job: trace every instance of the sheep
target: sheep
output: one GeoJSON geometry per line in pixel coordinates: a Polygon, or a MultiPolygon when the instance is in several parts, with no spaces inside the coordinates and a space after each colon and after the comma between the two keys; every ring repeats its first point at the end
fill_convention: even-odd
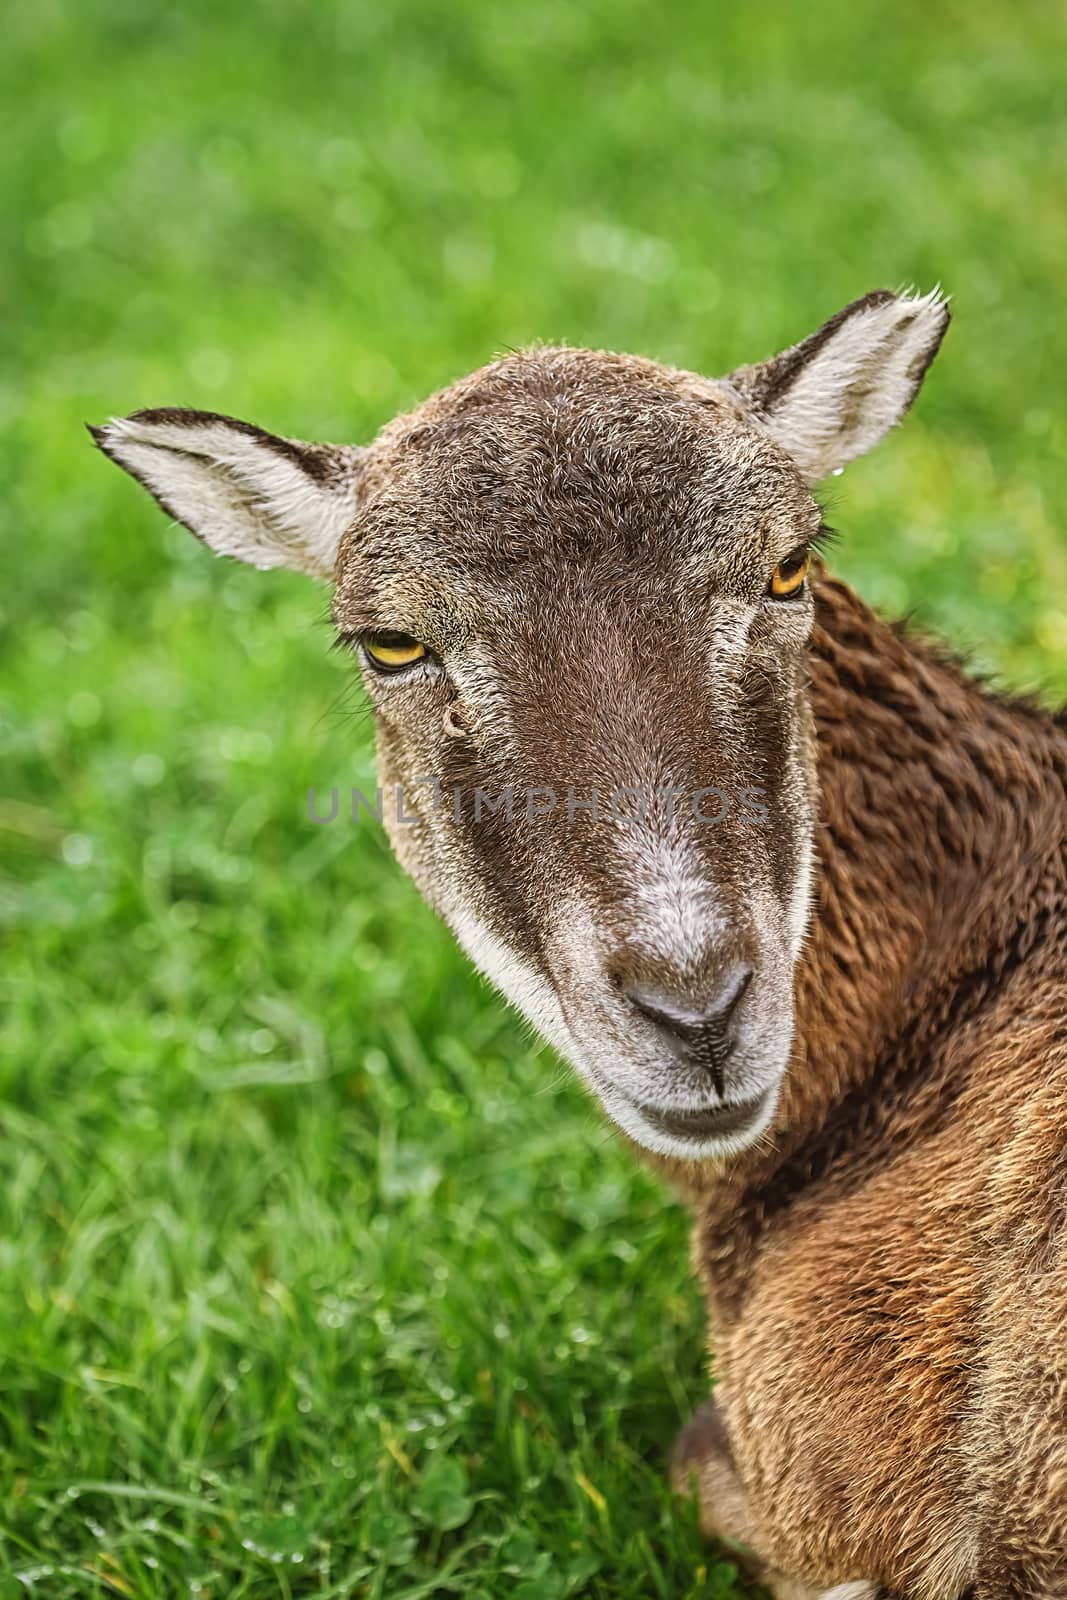
{"type": "Polygon", "coordinates": [[[376,717],[380,777],[405,794],[404,816],[383,812],[398,858],[474,962],[570,1063],[628,1142],[688,1200],[717,1378],[713,1396],[680,1434],[671,1469],[679,1490],[695,1490],[707,1534],[727,1539],[779,1597],[1033,1600],[1067,1593],[1067,726],[1032,704],[991,693],[934,646],[882,620],[824,567],[825,524],[812,488],[882,438],[909,409],[949,322],[944,299],[876,292],[850,304],[796,347],[716,381],[631,356],[545,346],[504,356],[394,421],[366,448],[301,443],[210,412],[149,409],[94,430],[98,445],[215,551],[263,567],[288,566],[332,583],[335,628],[357,661],[376,717]]]}

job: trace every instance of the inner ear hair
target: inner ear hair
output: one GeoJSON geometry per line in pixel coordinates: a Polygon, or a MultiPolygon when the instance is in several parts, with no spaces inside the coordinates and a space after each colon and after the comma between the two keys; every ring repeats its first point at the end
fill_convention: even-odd
{"type": "Polygon", "coordinates": [[[851,303],[800,343],[767,360],[738,370],[727,381],[754,422],[792,456],[808,482],[814,482],[871,448],[902,418],[912,403],[951,319],[947,302],[936,289],[925,297],[877,290],[851,303]]]}
{"type": "Polygon", "coordinates": [[[285,567],[322,578],[333,576],[338,545],[356,511],[362,452],[356,447],[306,442],[276,435],[248,422],[216,413],[178,408],[160,408],[140,411],[89,430],[100,449],[145,487],[168,513],[216,551],[262,568],[285,567]]]}

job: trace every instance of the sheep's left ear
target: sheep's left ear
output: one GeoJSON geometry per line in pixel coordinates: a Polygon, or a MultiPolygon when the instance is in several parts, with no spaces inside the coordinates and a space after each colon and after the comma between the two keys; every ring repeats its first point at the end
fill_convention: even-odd
{"type": "Polygon", "coordinates": [[[808,481],[812,483],[870,449],[900,420],[910,406],[939,347],[950,318],[949,307],[936,290],[923,298],[882,291],[876,291],[848,305],[801,343],[761,363],[740,369],[725,380],[740,398],[754,421],[790,454],[808,481]]]}
{"type": "Polygon", "coordinates": [[[231,556],[260,568],[284,567],[332,580],[339,542],[355,516],[362,452],[355,447],[305,443],[273,435],[249,423],[208,412],[170,408],[141,411],[90,430],[99,447],[145,487],[169,515],[179,520],[218,554],[231,556]]]}

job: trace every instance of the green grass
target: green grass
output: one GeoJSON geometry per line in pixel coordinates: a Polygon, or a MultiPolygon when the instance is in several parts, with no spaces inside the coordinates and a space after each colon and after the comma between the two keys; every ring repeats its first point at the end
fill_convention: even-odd
{"type": "Polygon", "coordinates": [[[1067,12],[1048,4],[726,5],[557,0],[232,5],[36,0],[6,14],[0,92],[18,120],[0,147],[4,220],[1,520],[7,579],[0,595],[2,922],[0,1088],[0,1595],[266,1597],[721,1597],[740,1594],[733,1570],[665,1493],[661,1467],[672,1433],[706,1389],[699,1296],[688,1278],[685,1216],[613,1141],[581,1094],[472,975],[369,828],[314,828],[304,819],[305,788],[368,782],[369,735],[346,661],[329,655],[323,595],[295,580],[216,564],[87,446],[80,424],[145,404],[198,403],[299,435],[360,439],[434,386],[533,336],[633,349],[713,371],[771,351],[870,287],[940,281],[955,295],[956,321],[917,413],[898,437],[831,487],[840,569],[889,610],[912,610],[1013,685],[1067,695],[1063,262],[1067,252],[1059,157],[1067,130],[1067,12]]]}

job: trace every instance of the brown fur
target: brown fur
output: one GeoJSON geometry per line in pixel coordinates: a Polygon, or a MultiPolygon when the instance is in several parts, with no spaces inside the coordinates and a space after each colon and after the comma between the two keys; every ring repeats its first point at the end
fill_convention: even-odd
{"type": "MultiPolygon", "coordinates": [[[[864,1575],[917,1600],[973,1592],[977,1600],[1027,1600],[1067,1593],[1067,737],[1048,715],[988,696],[930,651],[881,623],[840,583],[821,584],[812,660],[812,696],[819,736],[821,813],[817,918],[798,982],[798,1049],[769,1148],[754,1152],[696,1194],[695,1256],[707,1289],[713,1347],[732,1453],[766,1560],[815,1584],[864,1575]]],[[[708,1529],[717,1527],[714,1491],[704,1507],[708,1529]]]]}

